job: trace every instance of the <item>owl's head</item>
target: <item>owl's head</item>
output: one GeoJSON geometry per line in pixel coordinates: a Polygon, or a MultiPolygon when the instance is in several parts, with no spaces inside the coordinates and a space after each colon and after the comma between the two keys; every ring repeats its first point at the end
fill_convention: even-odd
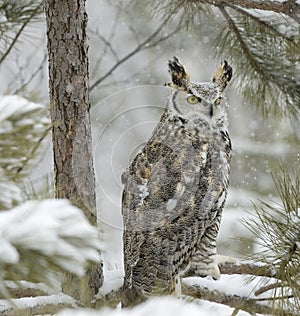
{"type": "Polygon", "coordinates": [[[214,121],[218,124],[222,124],[226,118],[225,112],[226,112],[227,103],[224,91],[232,76],[232,69],[225,60],[218,69],[214,73],[210,82],[205,82],[201,83],[191,82],[189,76],[184,67],[180,62],[178,58],[174,57],[173,61],[169,61],[168,65],[172,80],[172,83],[168,84],[167,85],[174,89],[169,99],[168,108],[181,115],[191,119],[199,117],[214,121]]]}

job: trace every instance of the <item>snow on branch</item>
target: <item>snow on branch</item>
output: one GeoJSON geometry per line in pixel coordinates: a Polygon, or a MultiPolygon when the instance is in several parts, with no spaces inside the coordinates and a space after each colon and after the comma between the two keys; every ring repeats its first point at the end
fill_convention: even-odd
{"type": "Polygon", "coordinates": [[[26,297],[18,299],[13,299],[9,301],[5,300],[0,300],[0,316],[8,316],[31,315],[53,314],[65,308],[70,307],[76,307],[76,301],[71,297],[62,293],[47,296],[31,297],[26,297]]]}
{"type": "MultiPolygon", "coordinates": [[[[80,209],[71,205],[67,200],[44,200],[42,201],[29,201],[11,210],[0,213],[0,280],[27,280],[33,282],[43,282],[49,285],[54,285],[57,281],[53,272],[58,271],[67,271],[79,276],[81,276],[85,273],[86,263],[89,261],[100,262],[100,243],[98,237],[98,232],[96,228],[90,225],[80,209]]],[[[4,290],[0,288],[0,292],[4,290]]]]}
{"type": "MultiPolygon", "coordinates": [[[[26,174],[26,170],[34,162],[41,144],[47,135],[49,130],[50,122],[47,116],[47,109],[45,105],[35,103],[16,95],[12,95],[4,96],[0,95],[0,173],[7,177],[10,180],[16,181],[22,175],[26,174]]],[[[0,209],[4,209],[0,203],[0,209]]]]}

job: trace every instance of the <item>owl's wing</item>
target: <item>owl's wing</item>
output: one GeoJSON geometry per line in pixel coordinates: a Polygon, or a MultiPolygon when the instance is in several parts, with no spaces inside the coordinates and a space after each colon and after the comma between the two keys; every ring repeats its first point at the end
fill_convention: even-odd
{"type": "Polygon", "coordinates": [[[181,177],[180,164],[174,151],[169,147],[161,143],[152,142],[147,144],[145,148],[136,156],[125,176],[125,184],[122,201],[122,206],[125,228],[132,226],[132,228],[147,229],[148,224],[152,227],[159,224],[166,216],[168,200],[176,195],[176,183],[180,182],[181,177]]]}
{"type": "Polygon", "coordinates": [[[124,225],[124,246],[125,278],[126,288],[137,285],[143,292],[159,294],[170,291],[170,287],[175,286],[171,282],[178,269],[187,264],[191,251],[196,245],[199,227],[198,219],[201,200],[205,195],[209,184],[208,174],[205,167],[210,162],[210,156],[206,154],[208,147],[207,143],[199,144],[179,144],[174,141],[167,144],[150,140],[144,149],[136,157],[129,168],[124,178],[125,186],[123,193],[122,206],[124,225]]]}

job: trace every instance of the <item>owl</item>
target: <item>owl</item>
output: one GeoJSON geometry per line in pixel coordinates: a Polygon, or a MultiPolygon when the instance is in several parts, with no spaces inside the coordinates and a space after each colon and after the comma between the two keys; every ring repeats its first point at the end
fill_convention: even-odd
{"type": "Polygon", "coordinates": [[[198,83],[190,81],[190,77],[177,57],[168,63],[172,81],[168,85],[171,89],[167,102],[166,108],[146,145],[136,156],[122,177],[124,188],[122,199],[122,210],[124,226],[123,242],[125,275],[123,288],[124,297],[123,306],[134,305],[153,295],[170,294],[180,290],[178,286],[179,276],[188,266],[192,266],[197,275],[204,276],[210,275],[217,280],[220,275],[217,259],[216,241],[223,209],[228,189],[231,153],[231,142],[228,134],[227,103],[224,91],[232,76],[232,69],[225,60],[214,74],[210,82],[198,83]]]}

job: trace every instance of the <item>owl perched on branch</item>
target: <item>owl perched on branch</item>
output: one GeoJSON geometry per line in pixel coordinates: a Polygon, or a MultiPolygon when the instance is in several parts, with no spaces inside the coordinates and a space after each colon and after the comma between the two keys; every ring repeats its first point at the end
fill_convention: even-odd
{"type": "Polygon", "coordinates": [[[122,200],[122,208],[124,224],[124,233],[123,237],[125,274],[123,306],[136,304],[149,296],[167,294],[178,291],[178,275],[191,265],[198,275],[204,276],[209,275],[218,280],[220,274],[217,260],[216,241],[222,212],[225,202],[228,188],[231,153],[231,142],[228,134],[227,103],[224,91],[232,76],[232,69],[225,60],[214,74],[210,82],[200,83],[191,82],[188,74],[177,57],[167,63],[172,80],[168,85],[171,89],[166,108],[149,141],[137,155],[123,176],[124,189],[122,200]]]}

